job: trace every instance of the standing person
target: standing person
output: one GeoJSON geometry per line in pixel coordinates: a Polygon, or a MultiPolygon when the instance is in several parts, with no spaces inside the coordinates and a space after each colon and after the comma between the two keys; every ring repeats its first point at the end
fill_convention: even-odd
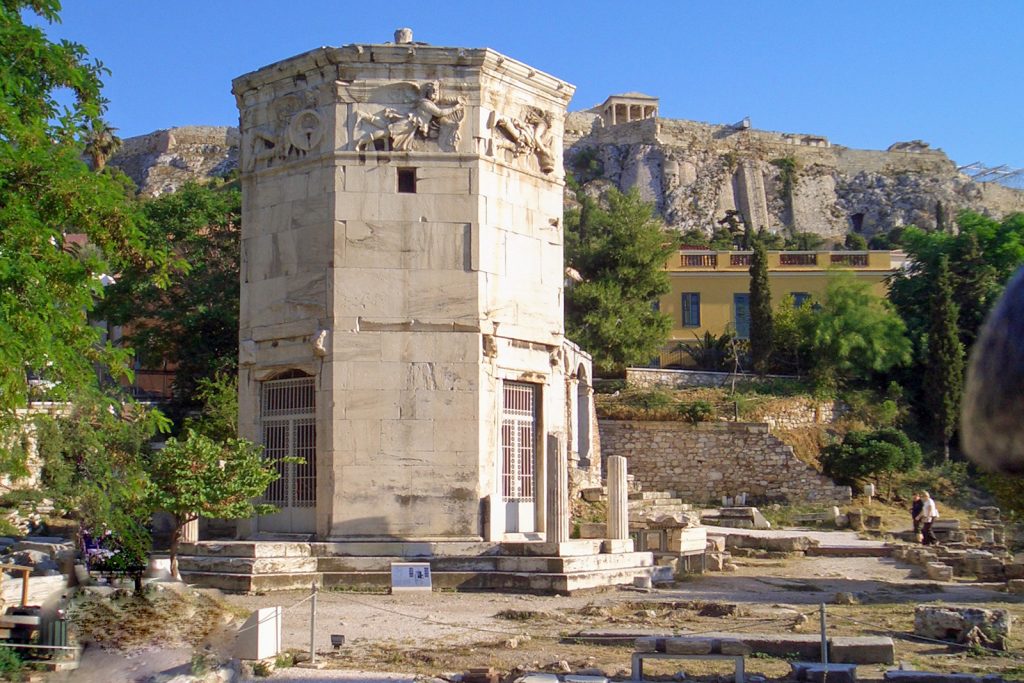
{"type": "Polygon", "coordinates": [[[928,491],[922,492],[923,504],[922,510],[918,517],[922,523],[922,540],[923,544],[928,545],[934,544],[937,540],[932,531],[933,522],[938,518],[939,514],[935,503],[928,491]]]}
{"type": "Polygon", "coordinates": [[[916,493],[912,497],[911,513],[915,538],[916,542],[921,542],[921,524],[920,515],[924,507],[924,503],[921,498],[920,494],[916,493]]]}

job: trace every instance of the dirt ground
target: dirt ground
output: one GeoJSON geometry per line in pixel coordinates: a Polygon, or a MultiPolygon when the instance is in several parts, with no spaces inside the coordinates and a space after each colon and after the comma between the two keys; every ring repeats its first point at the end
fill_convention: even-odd
{"type": "MultiPolygon", "coordinates": [[[[998,590],[999,586],[965,582],[940,584],[915,578],[913,568],[882,558],[806,558],[772,561],[739,558],[737,572],[696,577],[673,588],[648,592],[620,589],[570,597],[444,592],[398,595],[329,591],[319,593],[316,648],[326,668],[445,676],[474,667],[492,666],[504,673],[517,670],[579,671],[628,678],[631,647],[574,643],[574,636],[586,631],[676,634],[716,631],[771,633],[818,633],[818,604],[827,603],[827,629],[831,635],[891,635],[896,639],[897,659],[920,669],[969,672],[1002,672],[1009,678],[1024,678],[1024,636],[1013,634],[1009,654],[966,652],[959,648],[899,638],[912,633],[914,606],[929,602],[1007,608],[1019,619],[1024,616],[1024,600],[998,590]],[[330,634],[345,634],[347,643],[337,652],[331,649],[330,634]],[[850,593],[857,604],[834,604],[837,593],[850,593]]],[[[289,592],[257,596],[226,596],[227,602],[240,611],[275,605],[286,607],[284,638],[286,648],[309,651],[309,602],[287,609],[309,593],[289,592]]],[[[773,678],[783,677],[791,670],[787,661],[771,658],[749,658],[747,671],[773,678]]],[[[725,665],[686,662],[687,678],[727,673],[725,665]]],[[[645,672],[670,677],[679,670],[679,662],[656,662],[645,667],[645,672]]],[[[861,679],[879,678],[887,666],[859,666],[861,679]]],[[[318,680],[296,670],[274,676],[294,680],[318,680]]]]}
{"type": "MultiPolygon", "coordinates": [[[[628,679],[632,645],[593,644],[593,634],[691,634],[714,631],[817,634],[819,605],[826,603],[827,631],[832,635],[890,635],[896,640],[897,660],[920,670],[1001,673],[1008,679],[1024,679],[1024,630],[1012,632],[1007,653],[982,652],[912,639],[914,606],[933,602],[1009,609],[1016,619],[1024,618],[1024,597],[1006,594],[1002,585],[962,581],[938,584],[919,577],[917,568],[878,558],[796,557],[779,561],[736,557],[737,571],[692,577],[671,587],[646,591],[622,588],[567,597],[445,591],[399,595],[346,591],[321,591],[317,597],[316,649],[323,669],[281,668],[270,680],[402,683],[418,677],[449,677],[474,667],[495,667],[507,681],[524,670],[599,674],[628,679]],[[330,635],[345,635],[345,646],[333,650],[330,635]]],[[[310,591],[279,592],[255,596],[227,595],[170,584],[137,599],[127,594],[101,601],[95,594],[80,597],[72,613],[78,628],[91,630],[80,670],[49,678],[53,681],[112,683],[146,681],[156,674],[167,676],[187,672],[197,652],[229,658],[235,630],[254,608],[284,606],[284,645],[287,650],[308,652],[310,637],[310,591]]],[[[687,679],[713,681],[732,670],[724,663],[659,661],[644,665],[647,676],[679,680],[682,665],[687,679]]],[[[747,672],[778,680],[790,673],[788,660],[755,656],[747,659],[747,672]]],[[[813,532],[824,544],[875,545],[848,532],[813,532]]],[[[862,665],[857,670],[860,680],[878,680],[889,666],[862,665]]]]}

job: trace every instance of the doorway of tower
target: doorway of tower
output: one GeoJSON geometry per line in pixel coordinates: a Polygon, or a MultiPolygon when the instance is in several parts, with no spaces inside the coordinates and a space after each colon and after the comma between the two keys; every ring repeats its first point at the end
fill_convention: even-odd
{"type": "Polygon", "coordinates": [[[536,499],[537,415],[537,401],[538,389],[536,385],[517,382],[504,382],[501,419],[501,490],[505,516],[505,532],[527,533],[536,531],[536,499]]]}
{"type": "Polygon", "coordinates": [[[316,477],[315,378],[296,371],[291,371],[272,380],[262,382],[260,390],[260,425],[265,458],[271,462],[280,476],[265,491],[262,502],[273,505],[280,510],[274,514],[261,516],[258,521],[259,531],[286,533],[314,533],[316,529],[316,477]]]}

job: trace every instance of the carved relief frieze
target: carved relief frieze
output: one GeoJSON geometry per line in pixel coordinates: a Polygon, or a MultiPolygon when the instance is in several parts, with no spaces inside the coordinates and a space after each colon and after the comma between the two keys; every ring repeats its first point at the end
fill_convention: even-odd
{"type": "Polygon", "coordinates": [[[523,109],[522,118],[492,116],[490,124],[497,151],[504,151],[508,160],[532,157],[536,159],[539,169],[546,174],[554,172],[556,166],[553,148],[553,137],[550,131],[552,121],[550,113],[533,106],[527,106],[523,109]]]}
{"type": "MultiPolygon", "coordinates": [[[[243,153],[243,170],[251,171],[287,161],[302,158],[316,149],[324,135],[325,129],[321,114],[317,110],[317,98],[315,92],[308,91],[281,97],[266,107],[266,123],[258,125],[249,125],[243,120],[243,133],[246,137],[243,153]]],[[[255,117],[255,109],[249,109],[243,115],[243,119],[255,117]]]]}
{"type": "Polygon", "coordinates": [[[461,137],[460,129],[466,111],[463,99],[442,96],[439,82],[431,81],[421,85],[411,82],[403,82],[375,88],[368,94],[370,103],[390,105],[373,111],[365,111],[354,107],[351,122],[353,130],[350,148],[357,151],[377,149],[400,151],[418,150],[433,143],[440,151],[453,152],[457,150],[461,137]]]}

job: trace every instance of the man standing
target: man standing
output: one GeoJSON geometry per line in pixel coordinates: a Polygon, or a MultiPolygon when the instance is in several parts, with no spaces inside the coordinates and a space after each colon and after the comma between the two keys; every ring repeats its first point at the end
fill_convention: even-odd
{"type": "Polygon", "coordinates": [[[922,524],[922,542],[926,545],[930,545],[935,543],[936,539],[932,531],[932,527],[934,520],[938,518],[939,514],[936,506],[928,491],[922,492],[923,506],[921,511],[918,517],[922,524]]]}
{"type": "Polygon", "coordinates": [[[914,493],[912,500],[911,513],[915,538],[917,542],[921,542],[921,520],[919,518],[924,506],[924,504],[919,493],[914,493]]]}

